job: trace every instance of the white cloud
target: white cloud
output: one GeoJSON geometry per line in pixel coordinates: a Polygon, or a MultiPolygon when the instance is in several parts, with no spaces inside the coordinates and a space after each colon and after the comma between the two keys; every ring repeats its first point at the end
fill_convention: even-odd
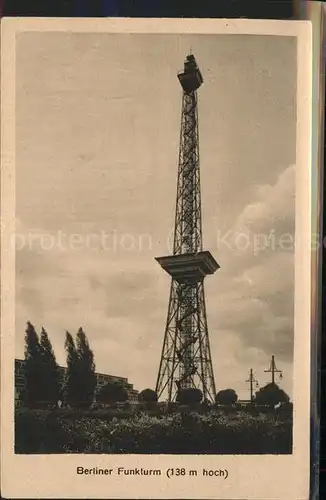
{"type": "Polygon", "coordinates": [[[288,230],[293,232],[294,226],[293,211],[295,195],[295,166],[291,165],[282,171],[274,185],[266,185],[256,186],[257,197],[255,201],[244,208],[235,225],[238,231],[245,231],[246,229],[255,234],[262,233],[268,235],[269,231],[274,230],[282,231],[287,223],[288,225],[288,230]]]}

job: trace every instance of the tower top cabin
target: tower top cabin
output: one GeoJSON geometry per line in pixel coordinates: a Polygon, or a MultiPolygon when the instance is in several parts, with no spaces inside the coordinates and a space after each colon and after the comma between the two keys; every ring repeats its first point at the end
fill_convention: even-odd
{"type": "Polygon", "coordinates": [[[194,56],[190,54],[186,58],[184,65],[184,71],[178,74],[178,78],[183,89],[187,93],[189,93],[196,90],[200,87],[203,82],[203,78],[194,56]]]}

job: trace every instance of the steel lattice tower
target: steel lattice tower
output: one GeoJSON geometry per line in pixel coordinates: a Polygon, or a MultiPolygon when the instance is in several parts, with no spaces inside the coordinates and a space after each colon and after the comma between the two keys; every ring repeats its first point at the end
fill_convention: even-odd
{"type": "Polygon", "coordinates": [[[182,114],[179,157],[173,255],[156,258],[164,270],[172,277],[166,327],[156,388],[157,396],[171,402],[176,400],[178,390],[188,388],[198,388],[202,391],[204,399],[213,402],[215,398],[215,385],[208,332],[204,288],[204,279],[207,274],[213,274],[219,267],[211,253],[202,249],[201,195],[200,190],[199,149],[197,90],[204,81],[193,55],[188,55],[184,64],[184,71],[177,75],[183,90],[182,114]]]}

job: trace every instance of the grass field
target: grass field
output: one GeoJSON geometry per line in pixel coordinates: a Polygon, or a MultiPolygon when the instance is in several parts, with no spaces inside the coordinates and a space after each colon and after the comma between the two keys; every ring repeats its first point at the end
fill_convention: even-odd
{"type": "Polygon", "coordinates": [[[194,411],[156,415],[150,412],[132,413],[105,410],[89,412],[55,411],[17,409],[15,417],[15,452],[19,454],[101,453],[158,454],[287,454],[292,453],[292,412],[271,410],[267,411],[223,409],[201,413],[194,411]]]}

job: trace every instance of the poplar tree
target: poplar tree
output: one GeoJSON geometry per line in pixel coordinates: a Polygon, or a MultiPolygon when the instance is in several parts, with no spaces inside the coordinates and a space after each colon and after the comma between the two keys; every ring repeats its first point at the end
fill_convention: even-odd
{"type": "Polygon", "coordinates": [[[29,322],[27,322],[27,327],[25,331],[25,378],[24,401],[27,406],[32,408],[37,406],[42,399],[42,370],[43,366],[42,359],[42,351],[38,335],[33,325],[29,322]]]}
{"type": "Polygon", "coordinates": [[[80,406],[85,407],[89,407],[92,403],[94,399],[94,395],[97,383],[95,371],[94,356],[85,333],[82,328],[79,328],[76,338],[77,353],[78,357],[79,371],[79,378],[81,386],[80,406]]]}
{"type": "Polygon", "coordinates": [[[70,406],[74,408],[78,407],[79,395],[80,391],[79,386],[78,361],[78,356],[74,340],[71,334],[67,331],[66,333],[65,348],[67,355],[67,370],[65,382],[65,397],[66,401],[70,406]]]}
{"type": "Polygon", "coordinates": [[[59,371],[55,356],[53,350],[52,345],[50,341],[47,333],[43,327],[42,328],[40,339],[40,343],[42,358],[42,399],[44,402],[56,405],[59,399],[60,391],[59,371]]]}

